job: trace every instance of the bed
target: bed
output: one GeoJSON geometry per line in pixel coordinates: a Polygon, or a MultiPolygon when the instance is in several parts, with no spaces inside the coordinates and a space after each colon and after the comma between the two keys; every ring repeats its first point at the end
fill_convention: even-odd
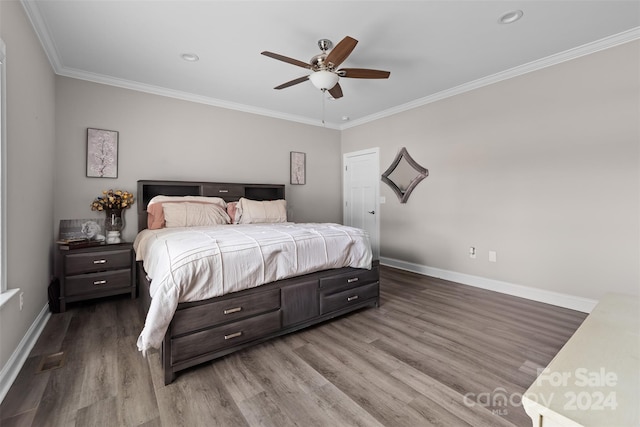
{"type": "MultiPolygon", "coordinates": [[[[336,224],[295,224],[286,221],[285,185],[140,180],[138,184],[138,235],[135,242],[140,313],[147,320],[138,340],[138,347],[143,353],[159,347],[161,351],[165,385],[173,382],[178,372],[248,347],[366,307],[376,307],[379,303],[379,263],[372,259],[368,237],[364,231],[336,224]],[[231,219],[241,223],[201,226],[199,222],[189,223],[191,209],[204,212],[203,201],[217,203],[216,198],[223,200],[231,219]],[[158,226],[156,213],[164,211],[163,226],[158,226]],[[233,212],[230,207],[239,201],[238,212],[233,212]]],[[[223,215],[216,206],[215,215],[223,215]]]]}

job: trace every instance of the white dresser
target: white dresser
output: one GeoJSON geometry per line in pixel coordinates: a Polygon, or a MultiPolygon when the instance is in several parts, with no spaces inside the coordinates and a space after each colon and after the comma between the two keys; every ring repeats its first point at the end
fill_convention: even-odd
{"type": "Polygon", "coordinates": [[[582,426],[640,426],[640,299],[636,296],[617,294],[607,294],[598,304],[575,333],[525,393],[522,400],[524,408],[533,421],[533,427],[582,426]]]}

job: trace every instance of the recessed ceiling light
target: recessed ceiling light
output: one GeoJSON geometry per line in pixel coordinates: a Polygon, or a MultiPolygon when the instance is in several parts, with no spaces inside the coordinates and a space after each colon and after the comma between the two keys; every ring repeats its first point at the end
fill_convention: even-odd
{"type": "Polygon", "coordinates": [[[182,59],[189,62],[195,62],[199,60],[199,56],[193,53],[185,53],[181,55],[182,59]]]}
{"type": "Polygon", "coordinates": [[[523,15],[523,11],[521,10],[515,10],[506,13],[501,16],[498,20],[499,23],[504,24],[510,24],[515,22],[519,20],[523,15]]]}

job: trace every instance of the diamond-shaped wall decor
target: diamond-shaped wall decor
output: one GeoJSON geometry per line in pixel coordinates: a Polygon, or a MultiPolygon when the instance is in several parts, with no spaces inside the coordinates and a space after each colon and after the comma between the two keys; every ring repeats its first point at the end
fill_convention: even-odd
{"type": "Polygon", "coordinates": [[[400,203],[406,203],[411,193],[418,183],[428,176],[428,170],[417,163],[409,154],[406,147],[402,147],[389,167],[382,175],[381,180],[391,187],[399,199],[400,203]],[[415,177],[407,176],[412,171],[416,172],[415,177]]]}

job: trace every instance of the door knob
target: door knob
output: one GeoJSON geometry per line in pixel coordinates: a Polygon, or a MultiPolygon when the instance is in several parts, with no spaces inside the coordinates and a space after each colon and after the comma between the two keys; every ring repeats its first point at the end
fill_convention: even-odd
{"type": "Polygon", "coordinates": [[[375,211],[371,210],[373,211],[368,211],[369,214],[375,214],[375,211]]]}

